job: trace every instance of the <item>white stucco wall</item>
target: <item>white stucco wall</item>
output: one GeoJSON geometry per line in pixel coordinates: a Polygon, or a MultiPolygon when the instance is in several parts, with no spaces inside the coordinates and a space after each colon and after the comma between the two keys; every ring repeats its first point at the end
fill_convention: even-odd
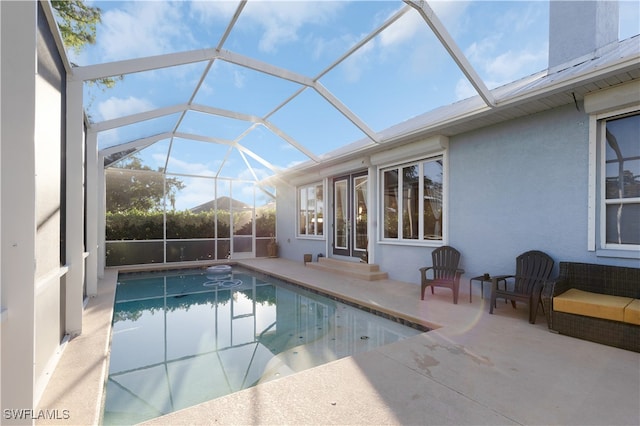
{"type": "MultiPolygon", "coordinates": [[[[318,252],[326,256],[326,241],[320,239],[296,238],[296,195],[296,187],[283,182],[277,188],[277,203],[278,207],[277,214],[277,241],[279,245],[279,257],[295,260],[303,261],[303,255],[306,253],[312,254],[315,261],[318,252]]],[[[329,207],[331,203],[325,200],[325,206],[329,207]]],[[[330,228],[325,225],[325,234],[330,228]]],[[[325,215],[329,213],[325,211],[325,215]]]]}
{"type": "Polygon", "coordinates": [[[463,265],[469,277],[484,273],[513,273],[517,254],[533,249],[545,251],[556,260],[587,260],[587,226],[588,144],[588,117],[572,104],[559,109],[530,116],[454,138],[450,143],[451,201],[450,213],[451,233],[450,243],[459,248],[463,255],[463,265]]]}
{"type": "MultiPolygon", "coordinates": [[[[466,272],[462,280],[487,272],[494,274],[506,274],[515,272],[515,258],[523,252],[534,249],[546,252],[556,261],[555,272],[559,261],[575,261],[637,267],[638,259],[602,258],[588,250],[588,183],[589,118],[581,105],[570,104],[563,107],[499,124],[449,138],[448,162],[449,170],[448,243],[462,252],[461,266],[466,272]]],[[[376,263],[394,279],[419,284],[418,267],[431,264],[431,247],[376,244],[376,263]]],[[[281,257],[301,259],[303,252],[317,253],[324,248],[324,242],[295,239],[295,188],[287,185],[278,187],[278,234],[281,245],[281,257]]]]}

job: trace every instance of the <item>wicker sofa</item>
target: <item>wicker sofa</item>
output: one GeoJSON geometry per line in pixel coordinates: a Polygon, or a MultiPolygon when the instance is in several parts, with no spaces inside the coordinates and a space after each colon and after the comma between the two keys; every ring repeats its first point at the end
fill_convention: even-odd
{"type": "Polygon", "coordinates": [[[559,278],[547,282],[543,290],[542,297],[549,328],[554,332],[624,349],[640,352],[640,268],[634,268],[571,262],[560,262],[559,278]]]}

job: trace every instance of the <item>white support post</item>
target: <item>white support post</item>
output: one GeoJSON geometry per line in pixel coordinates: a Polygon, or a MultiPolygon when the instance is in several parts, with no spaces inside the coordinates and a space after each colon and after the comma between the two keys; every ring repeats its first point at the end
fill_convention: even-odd
{"type": "MultiPolygon", "coordinates": [[[[2,240],[2,189],[1,191],[2,183],[2,174],[0,171],[0,270],[1,272],[2,247],[4,244],[4,240],[2,240]]],[[[0,328],[2,325],[6,311],[2,302],[2,275],[0,271],[0,328]]],[[[1,351],[2,344],[1,340],[2,332],[0,330],[0,378],[2,373],[2,349],[1,351]]],[[[2,152],[2,137],[0,131],[0,167],[2,163],[1,150],[2,152]]],[[[2,401],[2,384],[0,379],[0,408],[3,406],[2,401]]],[[[1,30],[2,14],[2,8],[0,4],[0,28],[1,30]]],[[[2,118],[2,104],[0,101],[0,122],[2,118]]],[[[1,42],[2,38],[1,31],[0,32],[0,54],[2,51],[1,42]]],[[[2,68],[0,65],[0,83],[2,80],[2,68]]],[[[2,99],[2,84],[0,84],[0,99],[2,99]]],[[[3,127],[0,123],[0,130],[3,127]]],[[[0,64],[3,62],[1,59],[0,64]]]]}
{"type": "MultiPolygon", "coordinates": [[[[35,200],[35,133],[37,46],[37,12],[38,2],[0,2],[1,104],[1,128],[0,135],[2,154],[0,170],[1,178],[0,196],[2,200],[1,235],[2,255],[0,269],[2,285],[2,305],[6,310],[1,324],[0,343],[2,363],[0,367],[1,413],[14,409],[30,409],[34,407],[35,382],[35,242],[36,235],[35,200]]],[[[4,415],[1,424],[24,424],[26,420],[4,415]]]]}
{"type": "Polygon", "coordinates": [[[97,252],[97,273],[98,278],[103,278],[104,274],[106,257],[105,244],[106,216],[106,210],[105,206],[106,202],[106,180],[104,168],[104,156],[101,154],[98,155],[97,180],[96,193],[97,199],[96,198],[97,221],[97,230],[98,228],[97,240],[98,245],[97,252]]]}
{"type": "Polygon", "coordinates": [[[66,121],[67,125],[66,168],[66,262],[69,269],[66,276],[66,333],[73,337],[82,333],[83,294],[84,276],[84,190],[83,109],[82,105],[83,93],[83,83],[79,81],[67,81],[67,113],[66,121]]]}
{"type": "Polygon", "coordinates": [[[86,157],[87,176],[86,186],[87,190],[86,215],[87,221],[86,234],[86,250],[88,254],[86,261],[86,292],[88,296],[97,296],[98,263],[98,237],[99,233],[98,226],[98,198],[101,194],[96,190],[98,187],[98,173],[102,169],[98,163],[97,142],[97,136],[95,132],[87,132],[86,157]]]}
{"type": "Polygon", "coordinates": [[[368,254],[368,261],[371,265],[375,263],[376,255],[378,225],[382,220],[378,217],[379,213],[379,209],[377,207],[377,170],[376,166],[369,166],[368,169],[367,196],[367,218],[368,254]]]}

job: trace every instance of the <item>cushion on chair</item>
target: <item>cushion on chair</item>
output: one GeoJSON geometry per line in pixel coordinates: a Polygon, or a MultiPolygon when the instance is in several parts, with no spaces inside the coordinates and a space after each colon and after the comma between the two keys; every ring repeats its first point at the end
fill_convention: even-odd
{"type": "Polygon", "coordinates": [[[553,298],[553,309],[556,311],[611,320],[618,321],[624,321],[624,308],[633,301],[633,298],[617,296],[588,292],[572,288],[567,291],[553,298]]]}
{"type": "Polygon", "coordinates": [[[640,325],[640,299],[634,299],[631,303],[626,306],[624,310],[624,322],[632,324],[640,325]]]}

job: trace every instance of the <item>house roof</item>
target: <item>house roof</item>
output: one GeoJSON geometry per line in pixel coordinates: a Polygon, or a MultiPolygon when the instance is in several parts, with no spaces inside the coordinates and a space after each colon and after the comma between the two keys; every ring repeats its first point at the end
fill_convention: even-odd
{"type": "Polygon", "coordinates": [[[325,168],[329,165],[370,154],[420,139],[425,139],[436,135],[453,136],[491,125],[569,104],[575,104],[579,110],[580,103],[588,93],[619,85],[634,80],[640,79],[640,34],[609,46],[598,56],[594,56],[551,72],[542,71],[497,88],[491,91],[495,100],[495,106],[488,106],[478,95],[425,113],[406,121],[390,127],[381,133],[381,143],[376,145],[365,139],[352,143],[326,155],[323,164],[318,165],[308,162],[287,170],[284,175],[297,176],[325,168]]]}

